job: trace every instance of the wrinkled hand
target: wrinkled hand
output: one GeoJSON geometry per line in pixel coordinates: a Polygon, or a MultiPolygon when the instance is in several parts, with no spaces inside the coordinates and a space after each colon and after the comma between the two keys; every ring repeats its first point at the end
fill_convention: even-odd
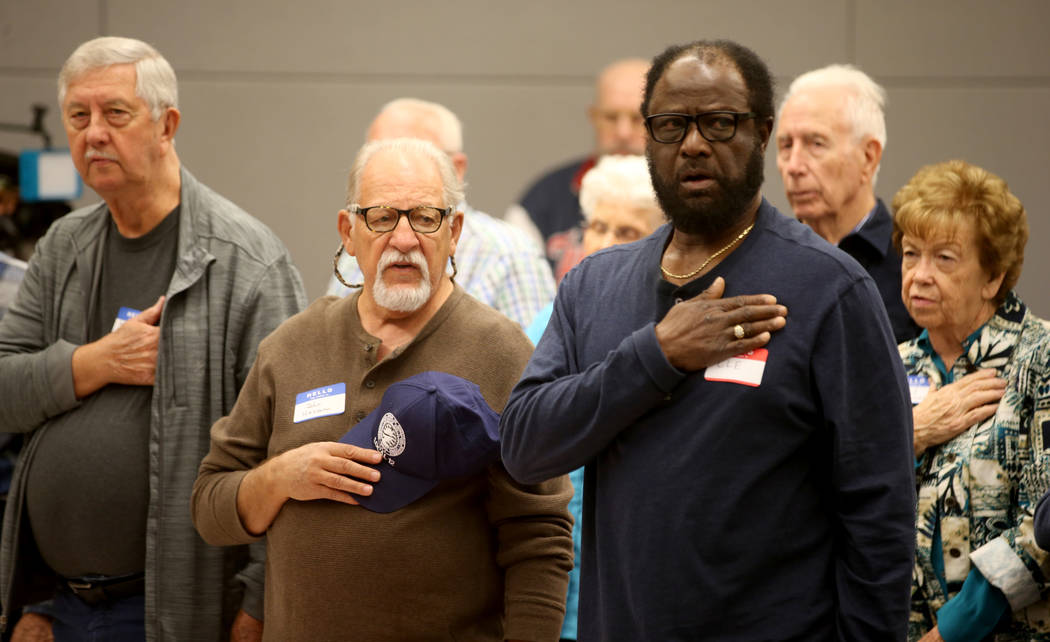
{"type": "Polygon", "coordinates": [[[938,629],[935,625],[935,627],[926,633],[918,642],[945,642],[943,638],[940,634],[938,629]]]}
{"type": "Polygon", "coordinates": [[[725,280],[718,276],[709,288],[690,300],[675,305],[655,327],[656,337],[668,361],[679,370],[695,371],[721,362],[730,357],[762,347],[770,341],[771,333],[784,327],[787,308],[778,304],[772,295],[746,295],[722,299],[725,288],[725,280]],[[745,332],[744,339],[736,339],[733,327],[740,324],[745,332]]]}
{"type": "Polygon", "coordinates": [[[984,369],[969,374],[952,383],[935,390],[930,390],[925,399],[913,408],[914,434],[914,447],[916,457],[929,448],[946,442],[973,425],[990,417],[994,414],[1005,391],[1006,382],[996,376],[996,370],[984,369]]]}
{"type": "Polygon", "coordinates": [[[154,305],[125,322],[121,327],[96,341],[79,347],[74,351],[73,360],[74,387],[78,398],[82,398],[111,383],[131,385],[154,385],[160,332],[159,323],[165,298],[161,296],[154,305]]]}
{"type": "Polygon", "coordinates": [[[159,324],[164,300],[163,295],[156,303],[126,322],[117,330],[108,334],[99,341],[105,342],[111,358],[111,383],[134,385],[150,385],[154,383],[160,333],[159,324]]]}
{"type": "Polygon", "coordinates": [[[321,499],[329,499],[349,504],[359,503],[349,494],[370,495],[373,487],[367,482],[377,482],[380,476],[378,470],[362,464],[378,464],[383,456],[377,451],[337,442],[318,442],[307,444],[286,452],[272,460],[273,469],[272,474],[276,477],[284,495],[289,498],[303,501],[321,499]]]}
{"type": "Polygon", "coordinates": [[[53,642],[52,623],[50,618],[37,613],[25,613],[19,619],[12,632],[11,642],[53,642]]]}
{"type": "Polygon", "coordinates": [[[307,444],[281,454],[267,461],[244,476],[239,487],[236,501],[238,513],[244,527],[250,534],[261,535],[270,527],[285,502],[289,499],[304,500],[328,499],[352,505],[359,504],[349,493],[360,495],[371,495],[372,489],[371,482],[379,481],[379,471],[363,464],[378,464],[383,456],[377,451],[337,442],[318,442],[307,444]]]}
{"type": "Polygon", "coordinates": [[[261,642],[263,634],[263,622],[253,617],[242,609],[237,614],[231,627],[230,642],[261,642]]]}

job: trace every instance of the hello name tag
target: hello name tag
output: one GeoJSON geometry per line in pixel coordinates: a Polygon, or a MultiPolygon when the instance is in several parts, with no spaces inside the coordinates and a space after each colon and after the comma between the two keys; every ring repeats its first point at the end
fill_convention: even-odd
{"type": "Polygon", "coordinates": [[[124,323],[139,314],[142,311],[126,307],[121,307],[111,329],[111,332],[118,330],[124,323]]]}
{"type": "Polygon", "coordinates": [[[293,424],[316,418],[340,414],[345,411],[346,391],[345,383],[337,383],[297,394],[293,418],[293,424]]]}
{"type": "Polygon", "coordinates": [[[735,356],[705,369],[705,379],[709,381],[730,382],[755,387],[760,386],[768,356],[768,349],[761,348],[735,356]]]}
{"type": "Polygon", "coordinates": [[[929,378],[924,375],[919,374],[915,375],[908,375],[908,381],[912,405],[916,405],[920,403],[925,399],[929,392],[930,386],[929,378]]]}

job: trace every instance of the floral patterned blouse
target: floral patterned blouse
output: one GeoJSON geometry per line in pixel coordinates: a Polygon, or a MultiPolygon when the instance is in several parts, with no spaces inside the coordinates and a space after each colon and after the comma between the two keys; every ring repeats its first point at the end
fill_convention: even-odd
{"type": "MultiPolygon", "coordinates": [[[[917,464],[916,481],[918,486],[917,541],[909,638],[915,640],[935,625],[935,612],[957,593],[974,565],[1008,600],[1013,616],[995,628],[995,640],[1050,640],[1050,554],[1036,546],[1033,536],[1032,512],[1050,483],[1050,324],[1032,315],[1022,301],[1012,292],[992,317],[974,336],[954,364],[946,365],[954,381],[977,369],[994,368],[1008,386],[995,414],[945,443],[927,450],[917,464]],[[943,584],[937,574],[931,556],[939,532],[943,557],[943,584]]],[[[947,383],[927,343],[921,337],[898,346],[913,388],[927,381],[931,390],[947,383]]]]}

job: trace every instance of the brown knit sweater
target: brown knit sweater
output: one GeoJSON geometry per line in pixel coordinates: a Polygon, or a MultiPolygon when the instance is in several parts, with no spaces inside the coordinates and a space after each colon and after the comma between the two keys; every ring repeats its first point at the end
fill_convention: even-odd
{"type": "MultiPolygon", "coordinates": [[[[265,640],[557,640],[563,615],[568,571],[572,566],[571,519],[566,509],[572,490],[565,476],[534,486],[518,485],[498,463],[474,478],[445,481],[418,501],[386,515],[326,500],[286,502],[267,533],[265,640]]],[[[364,332],[357,311],[357,296],[320,298],[302,313],[288,320],[260,344],[257,360],[231,414],[213,425],[210,452],[203,461],[193,494],[193,516],[200,534],[213,545],[242,544],[256,539],[243,528],[236,511],[236,495],[243,476],[265,459],[310,442],[336,440],[377,405],[388,385],[425,370],[440,370],[475,382],[492,408],[500,412],[529,357],[531,346],[516,324],[457,288],[415,339],[376,363],[378,339],[364,332]],[[301,392],[340,382],[346,383],[346,412],[293,424],[295,396],[301,392]]]]}

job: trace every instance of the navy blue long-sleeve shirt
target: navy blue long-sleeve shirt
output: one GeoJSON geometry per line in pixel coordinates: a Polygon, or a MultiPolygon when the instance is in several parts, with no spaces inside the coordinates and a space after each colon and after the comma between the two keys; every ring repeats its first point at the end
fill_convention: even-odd
{"type": "Polygon", "coordinates": [[[668,225],[641,242],[611,248],[586,258],[561,284],[551,321],[502,416],[502,453],[507,470],[521,481],[537,481],[586,464],[580,640],[779,639],[903,640],[906,632],[914,543],[914,482],[910,401],[906,381],[886,314],[870,276],[854,261],[763,201],[753,232],[710,273],[680,288],[660,278],[659,263],[672,229],[668,225]],[[726,295],[770,293],[788,308],[787,324],[761,352],[740,363],[740,376],[710,370],[685,373],[670,365],[656,341],[654,326],[678,300],[696,296],[719,275],[726,279],[726,295]],[[704,378],[753,380],[757,370],[762,374],[758,386],[704,378]]]}

